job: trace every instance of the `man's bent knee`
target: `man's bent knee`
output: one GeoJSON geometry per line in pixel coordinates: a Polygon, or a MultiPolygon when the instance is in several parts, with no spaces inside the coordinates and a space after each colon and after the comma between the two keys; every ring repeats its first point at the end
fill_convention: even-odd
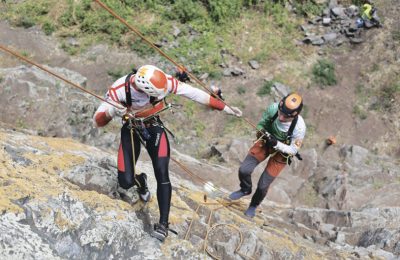
{"type": "Polygon", "coordinates": [[[239,175],[242,176],[246,176],[251,174],[252,172],[252,170],[245,166],[240,166],[239,171],[239,175]]]}
{"type": "Polygon", "coordinates": [[[122,179],[120,176],[119,174],[118,179],[119,186],[125,189],[128,189],[134,186],[135,182],[134,184],[133,178],[132,180],[127,180],[127,179],[122,177],[122,179]]]}

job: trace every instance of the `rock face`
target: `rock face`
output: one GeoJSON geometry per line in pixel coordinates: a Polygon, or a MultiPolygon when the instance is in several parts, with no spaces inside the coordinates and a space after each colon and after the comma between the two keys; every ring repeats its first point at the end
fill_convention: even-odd
{"type": "MultiPolygon", "coordinates": [[[[89,135],[91,130],[89,123],[94,112],[95,106],[89,95],[65,85],[65,84],[39,69],[23,65],[17,67],[0,69],[0,73],[4,77],[0,84],[1,100],[2,105],[0,109],[2,114],[7,114],[2,121],[8,123],[13,123],[16,119],[19,123],[20,127],[34,129],[47,135],[63,137],[72,135],[76,137],[82,135],[89,135]],[[65,115],[61,119],[60,115],[65,115]]],[[[64,68],[46,68],[52,71],[63,76],[81,86],[85,85],[86,79],[78,73],[70,71],[64,68]]]]}
{"type": "MultiPolygon", "coordinates": [[[[1,103],[0,112],[2,114],[1,121],[22,128],[35,130],[37,134],[46,136],[61,137],[72,137],[91,144],[95,143],[104,146],[115,146],[119,143],[115,141],[117,135],[109,133],[99,141],[97,138],[102,131],[92,127],[92,117],[98,105],[94,97],[59,80],[47,73],[35,67],[31,67],[23,65],[18,67],[4,68],[0,69],[0,74],[3,77],[0,83],[0,99],[1,103]]],[[[52,68],[44,66],[49,70],[57,74],[62,76],[84,88],[86,83],[86,78],[76,72],[63,68],[54,67],[52,68]]]]}
{"type": "MultiPolygon", "coordinates": [[[[243,217],[243,211],[247,208],[248,201],[231,204],[222,198],[226,195],[216,190],[206,196],[203,190],[181,176],[171,172],[171,179],[174,188],[170,218],[171,226],[179,235],[171,234],[163,245],[150,236],[152,224],[158,220],[158,210],[156,196],[156,184],[150,163],[141,159],[138,165],[140,170],[148,173],[153,199],[145,206],[141,202],[131,205],[121,200],[117,191],[115,154],[78,143],[69,139],[49,138],[28,135],[18,132],[0,129],[0,142],[3,148],[0,152],[1,165],[0,170],[1,215],[0,228],[0,257],[6,259],[12,258],[25,259],[105,259],[116,258],[139,259],[205,259],[211,255],[229,259],[251,258],[258,259],[362,259],[368,256],[389,259],[399,256],[399,207],[370,206],[357,210],[345,210],[290,207],[265,201],[253,222],[243,217]],[[209,256],[202,250],[205,243],[209,256]]],[[[344,163],[361,165],[371,159],[368,151],[359,147],[349,146],[338,150],[344,163]]],[[[296,189],[300,191],[303,181],[318,176],[319,164],[314,164],[296,165],[297,175],[291,176],[298,187],[294,187],[292,193],[286,192],[291,199],[296,189]]],[[[304,158],[317,161],[317,153],[312,150],[304,154],[304,158]]],[[[211,165],[207,167],[212,171],[216,171],[211,165]]]]}
{"type": "Polygon", "coordinates": [[[341,45],[345,40],[353,44],[357,44],[363,42],[361,35],[362,28],[359,28],[357,24],[357,20],[360,16],[360,12],[358,6],[352,5],[345,7],[337,3],[337,1],[329,1],[329,7],[323,10],[322,14],[309,21],[309,24],[301,26],[305,36],[303,40],[304,43],[320,46],[326,44],[337,46],[341,45]]]}

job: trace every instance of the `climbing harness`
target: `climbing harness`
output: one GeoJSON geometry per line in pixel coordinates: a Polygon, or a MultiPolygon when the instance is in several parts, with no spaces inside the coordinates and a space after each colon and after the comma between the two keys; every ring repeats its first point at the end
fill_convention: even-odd
{"type": "MultiPolygon", "coordinates": [[[[298,116],[297,117],[296,115],[292,121],[287,133],[286,138],[283,142],[287,145],[291,145],[291,139],[298,120],[298,116]]],[[[291,166],[292,161],[292,157],[294,156],[299,160],[303,160],[303,159],[298,151],[295,155],[288,155],[290,154],[280,152],[282,156],[286,159],[286,163],[291,166]]],[[[258,139],[253,142],[255,143],[261,141],[265,143],[265,139],[268,139],[271,135],[270,133],[263,129],[264,130],[259,130],[262,134],[258,139]]],[[[278,117],[278,111],[277,111],[272,118],[268,119],[271,125],[278,117]]],[[[278,152],[278,151],[270,155],[272,156],[278,152]]]]}

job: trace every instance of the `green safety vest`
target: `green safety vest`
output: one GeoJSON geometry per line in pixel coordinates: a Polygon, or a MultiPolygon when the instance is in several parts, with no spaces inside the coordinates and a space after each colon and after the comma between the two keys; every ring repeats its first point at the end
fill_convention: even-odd
{"type": "MultiPolygon", "coordinates": [[[[273,103],[275,104],[270,105],[263,114],[261,119],[258,123],[257,125],[257,129],[261,130],[265,130],[269,133],[271,134],[278,140],[286,143],[288,138],[288,135],[290,131],[286,132],[279,130],[278,126],[279,120],[276,120],[276,115],[278,111],[278,103],[273,103]]],[[[294,125],[290,127],[293,131],[295,125],[294,125]]]]}

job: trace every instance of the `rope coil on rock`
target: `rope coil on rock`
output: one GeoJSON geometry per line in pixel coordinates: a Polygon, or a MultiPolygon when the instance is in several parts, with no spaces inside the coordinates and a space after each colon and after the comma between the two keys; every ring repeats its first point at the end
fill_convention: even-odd
{"type": "Polygon", "coordinates": [[[193,213],[193,215],[186,233],[184,239],[187,240],[192,227],[195,216],[200,208],[201,205],[223,205],[215,209],[211,209],[208,217],[207,224],[207,229],[203,244],[203,251],[209,255],[214,259],[219,260],[223,258],[217,256],[211,252],[208,248],[208,241],[210,234],[214,230],[221,227],[227,227],[233,229],[239,233],[239,242],[235,248],[234,253],[239,255],[245,259],[255,259],[245,255],[239,252],[240,247],[243,243],[243,235],[239,228],[232,224],[221,223],[210,226],[213,213],[218,210],[222,208],[230,206],[239,202],[235,201],[228,202],[219,201],[215,203],[206,203],[208,202],[198,204],[197,208],[193,213]]]}

